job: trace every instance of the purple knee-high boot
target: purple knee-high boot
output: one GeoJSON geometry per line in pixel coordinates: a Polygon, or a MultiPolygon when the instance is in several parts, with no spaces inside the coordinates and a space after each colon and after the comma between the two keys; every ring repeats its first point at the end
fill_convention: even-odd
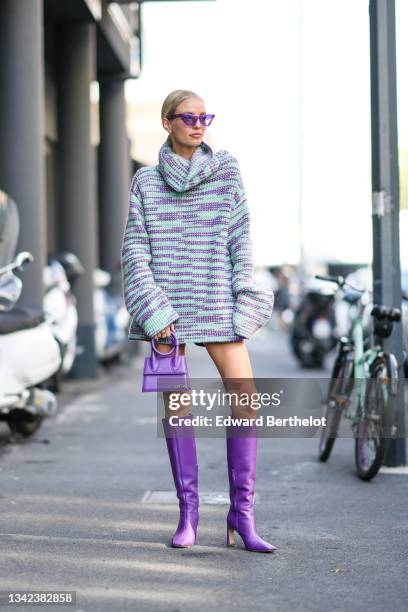
{"type": "Polygon", "coordinates": [[[193,418],[190,414],[183,417],[178,417],[178,424],[172,426],[166,418],[162,420],[172,472],[179,502],[180,515],[177,529],[172,539],[172,547],[190,547],[195,544],[199,517],[198,509],[199,505],[198,484],[198,468],[194,430],[193,426],[184,424],[184,418],[193,418]]]}
{"type": "Polygon", "coordinates": [[[228,426],[226,439],[229,483],[230,487],[230,507],[227,517],[227,546],[235,546],[234,530],[238,532],[242,539],[247,550],[257,552],[273,552],[278,548],[265,541],[257,534],[255,523],[254,502],[256,471],[257,438],[255,429],[243,426],[228,426]],[[244,437],[246,432],[251,432],[254,437],[244,437]]]}

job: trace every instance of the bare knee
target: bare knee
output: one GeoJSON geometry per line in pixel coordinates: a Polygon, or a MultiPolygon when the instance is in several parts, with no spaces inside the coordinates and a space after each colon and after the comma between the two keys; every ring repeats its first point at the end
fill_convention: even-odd
{"type": "Polygon", "coordinates": [[[237,380],[224,381],[224,386],[228,395],[229,404],[232,415],[236,418],[256,418],[258,415],[259,399],[259,395],[253,379],[235,379],[237,380]]]}
{"type": "Polygon", "coordinates": [[[253,377],[253,373],[249,355],[247,348],[243,340],[238,342],[220,343],[209,343],[205,345],[208,352],[219,372],[222,378],[226,392],[231,394],[228,398],[231,411],[234,417],[249,418],[255,418],[257,413],[253,396],[257,391],[253,377]]]}
{"type": "Polygon", "coordinates": [[[165,410],[165,415],[167,419],[171,416],[175,416],[180,417],[189,414],[191,404],[190,403],[191,398],[189,392],[174,392],[168,391],[163,393],[163,398],[165,410]]]}

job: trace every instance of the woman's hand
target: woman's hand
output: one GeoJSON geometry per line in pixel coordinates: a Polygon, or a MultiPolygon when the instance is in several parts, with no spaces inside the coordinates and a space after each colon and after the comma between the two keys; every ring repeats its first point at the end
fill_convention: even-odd
{"type": "Polygon", "coordinates": [[[171,333],[171,332],[175,332],[175,325],[176,324],[172,323],[169,325],[160,332],[154,336],[155,341],[156,340],[160,340],[162,338],[169,337],[171,333]]]}

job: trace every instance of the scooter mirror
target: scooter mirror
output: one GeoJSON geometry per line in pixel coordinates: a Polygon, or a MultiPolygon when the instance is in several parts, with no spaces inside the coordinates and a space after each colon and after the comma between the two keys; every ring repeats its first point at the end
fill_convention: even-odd
{"type": "Polygon", "coordinates": [[[34,259],[33,255],[29,252],[28,251],[25,251],[18,253],[15,258],[15,265],[21,272],[24,268],[28,263],[33,261],[34,259]]]}

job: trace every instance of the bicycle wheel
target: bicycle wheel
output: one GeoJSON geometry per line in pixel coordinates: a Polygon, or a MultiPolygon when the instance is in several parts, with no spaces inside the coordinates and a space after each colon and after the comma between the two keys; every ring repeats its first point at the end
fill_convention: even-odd
{"type": "Polygon", "coordinates": [[[322,425],[321,434],[319,444],[319,461],[327,461],[331,453],[340,425],[342,413],[348,399],[348,395],[350,391],[350,364],[347,364],[343,358],[340,363],[336,360],[333,370],[324,411],[324,415],[326,418],[326,425],[322,425]]]}
{"type": "Polygon", "coordinates": [[[371,480],[379,471],[388,448],[391,430],[390,413],[388,409],[388,392],[385,381],[387,374],[385,362],[379,362],[373,366],[370,379],[368,379],[364,401],[364,418],[358,423],[355,440],[355,461],[357,474],[360,479],[367,481],[371,480]]]}

